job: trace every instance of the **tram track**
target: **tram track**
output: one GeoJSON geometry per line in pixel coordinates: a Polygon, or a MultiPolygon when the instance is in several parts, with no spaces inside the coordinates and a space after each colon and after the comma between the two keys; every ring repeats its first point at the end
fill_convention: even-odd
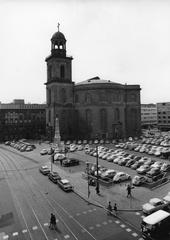
{"type": "MultiPolygon", "coordinates": [[[[13,168],[11,172],[10,168],[10,172],[14,174],[22,180],[20,181],[24,181],[27,187],[31,193],[33,199],[36,200],[36,193],[38,192],[49,207],[50,207],[51,211],[55,212],[55,213],[57,217],[74,239],[78,240],[79,239],[73,232],[66,222],[62,216],[63,214],[68,218],[70,217],[70,213],[64,208],[55,200],[48,196],[48,197],[44,195],[44,191],[39,189],[42,189],[42,187],[34,181],[34,189],[30,184],[30,183],[26,178],[24,174],[25,170],[26,169],[21,169],[16,163],[14,159],[2,151],[1,154],[6,161],[8,165],[8,166],[13,168]]],[[[43,239],[47,239],[46,240],[50,239],[46,234],[37,214],[35,209],[28,203],[28,199],[25,199],[29,207],[33,213],[37,221],[39,226],[43,233],[44,237],[43,239]]],[[[72,216],[72,220],[79,228],[84,230],[88,235],[88,239],[92,239],[96,240],[96,238],[82,225],[73,217],[72,216]]],[[[20,205],[19,207],[20,211],[23,219],[24,219],[25,226],[28,231],[30,239],[33,240],[34,238],[32,235],[28,225],[22,209],[20,205]]],[[[2,164],[2,159],[0,159],[0,162],[4,169],[6,174],[8,174],[8,171],[6,165],[5,167],[3,162],[2,164]]],[[[17,198],[13,191],[13,197],[14,195],[16,200],[17,198]]]]}

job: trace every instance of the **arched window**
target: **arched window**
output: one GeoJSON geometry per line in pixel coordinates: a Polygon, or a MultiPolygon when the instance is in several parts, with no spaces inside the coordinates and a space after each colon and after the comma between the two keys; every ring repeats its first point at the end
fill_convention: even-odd
{"type": "Polygon", "coordinates": [[[60,67],[60,76],[61,78],[65,78],[65,67],[66,66],[62,65],[60,67]]]}
{"type": "Polygon", "coordinates": [[[48,104],[51,104],[51,89],[48,89],[48,104]]]}
{"type": "Polygon", "coordinates": [[[91,111],[90,109],[86,109],[85,113],[86,121],[86,122],[88,126],[91,125],[92,118],[91,111]]]}
{"type": "Polygon", "coordinates": [[[63,87],[61,90],[61,98],[60,98],[62,103],[65,103],[67,98],[66,95],[66,91],[63,87]]]}
{"type": "Polygon", "coordinates": [[[49,109],[48,114],[48,122],[51,122],[51,111],[49,109]]]}
{"type": "Polygon", "coordinates": [[[79,95],[77,93],[75,96],[75,102],[78,103],[79,101],[79,95]]]}
{"type": "Polygon", "coordinates": [[[48,65],[48,70],[47,68],[48,72],[48,76],[47,76],[49,81],[50,79],[51,81],[52,75],[52,65],[48,65]]]}
{"type": "Polygon", "coordinates": [[[118,108],[116,108],[115,111],[115,122],[121,121],[120,120],[120,112],[118,108]]]}
{"type": "Polygon", "coordinates": [[[85,103],[86,103],[90,104],[91,102],[91,95],[88,93],[86,93],[85,96],[85,103]]]}
{"type": "Polygon", "coordinates": [[[100,112],[100,121],[101,129],[102,131],[106,131],[107,129],[107,113],[106,109],[101,109],[100,112]]]}

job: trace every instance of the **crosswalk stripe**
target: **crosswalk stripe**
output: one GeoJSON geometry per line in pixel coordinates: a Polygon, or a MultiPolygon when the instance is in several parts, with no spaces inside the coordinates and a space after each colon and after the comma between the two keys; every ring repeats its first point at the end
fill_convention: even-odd
{"type": "Polygon", "coordinates": [[[106,225],[107,225],[107,222],[105,221],[101,224],[106,225]]]}
{"type": "Polygon", "coordinates": [[[123,224],[119,225],[123,228],[125,228],[125,225],[123,224]]]}
{"type": "Polygon", "coordinates": [[[133,236],[136,237],[139,235],[136,233],[132,233],[133,236]]]}
{"type": "Polygon", "coordinates": [[[32,227],[32,230],[37,230],[38,228],[39,227],[36,226],[32,227]]]}
{"type": "Polygon", "coordinates": [[[18,235],[18,232],[15,232],[11,235],[16,236],[18,235]]]}
{"type": "Polygon", "coordinates": [[[64,238],[67,239],[71,237],[69,235],[65,235],[64,238]]]}
{"type": "Polygon", "coordinates": [[[8,234],[7,236],[6,234],[4,237],[3,235],[3,240],[5,240],[9,238],[8,234]]]}

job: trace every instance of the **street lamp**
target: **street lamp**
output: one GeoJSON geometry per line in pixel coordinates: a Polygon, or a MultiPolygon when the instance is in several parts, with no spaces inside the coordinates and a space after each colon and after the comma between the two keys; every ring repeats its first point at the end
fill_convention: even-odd
{"type": "Polygon", "coordinates": [[[100,193],[99,186],[99,180],[98,167],[98,141],[97,138],[94,142],[96,145],[96,161],[97,175],[96,188],[96,193],[99,194],[100,193]]]}

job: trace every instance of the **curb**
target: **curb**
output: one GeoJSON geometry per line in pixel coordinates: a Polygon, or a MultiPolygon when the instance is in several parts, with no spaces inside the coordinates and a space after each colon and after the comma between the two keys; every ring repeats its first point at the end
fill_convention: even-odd
{"type": "MultiPolygon", "coordinates": [[[[107,212],[108,211],[105,206],[102,205],[97,202],[95,203],[89,200],[79,192],[74,190],[74,193],[77,194],[77,195],[88,203],[101,208],[105,211],[107,212]]],[[[114,214],[115,213],[111,213],[111,217],[112,216],[120,220],[125,223],[125,224],[130,226],[135,229],[138,233],[141,233],[139,229],[137,229],[137,227],[123,219],[123,218],[119,216],[114,214]]],[[[118,210],[118,212],[121,211],[133,211],[131,210],[118,210]]],[[[141,210],[136,210],[139,211],[143,211],[141,210]]],[[[134,211],[136,211],[135,209],[134,211]]]]}

